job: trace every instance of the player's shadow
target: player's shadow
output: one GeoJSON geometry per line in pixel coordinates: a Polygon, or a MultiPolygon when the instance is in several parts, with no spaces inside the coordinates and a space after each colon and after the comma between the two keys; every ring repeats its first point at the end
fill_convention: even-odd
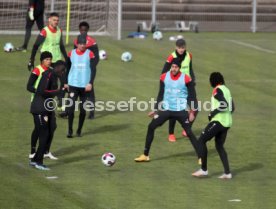
{"type": "Polygon", "coordinates": [[[130,124],[119,124],[115,125],[107,125],[100,127],[84,132],[83,135],[97,134],[100,133],[113,132],[121,130],[128,129],[130,126],[130,124]]]}
{"type": "Polygon", "coordinates": [[[117,110],[111,111],[95,111],[95,119],[99,119],[105,117],[109,115],[119,114],[126,113],[130,113],[130,111],[120,111],[116,109],[117,110]]]}
{"type": "MultiPolygon", "coordinates": [[[[195,151],[191,151],[187,152],[183,152],[167,156],[156,158],[150,161],[164,160],[172,158],[178,158],[185,157],[194,156],[196,159],[196,155],[195,151]]],[[[215,154],[216,152],[216,150],[214,149],[212,149],[208,151],[208,156],[211,156],[215,154]]]]}
{"type": "Polygon", "coordinates": [[[68,164],[76,162],[78,162],[86,160],[90,160],[94,157],[99,158],[99,155],[97,154],[85,154],[87,155],[72,156],[74,157],[60,158],[58,161],[58,163],[50,165],[52,166],[50,167],[56,167],[61,165],[68,164]]]}
{"type": "MultiPolygon", "coordinates": [[[[264,167],[264,165],[260,163],[250,163],[242,167],[238,168],[231,169],[231,172],[233,176],[239,175],[240,174],[244,172],[249,172],[260,169],[264,167]]],[[[217,176],[221,174],[221,172],[215,172],[217,173],[212,173],[211,177],[212,176],[217,176]]]]}
{"type": "MultiPolygon", "coordinates": [[[[69,154],[72,154],[79,151],[80,150],[89,150],[91,146],[93,146],[97,145],[97,144],[93,142],[94,143],[89,143],[77,145],[73,145],[69,147],[65,147],[61,148],[54,152],[58,156],[65,156],[69,154]]],[[[72,140],[76,140],[74,137],[73,139],[69,139],[72,140]]]]}

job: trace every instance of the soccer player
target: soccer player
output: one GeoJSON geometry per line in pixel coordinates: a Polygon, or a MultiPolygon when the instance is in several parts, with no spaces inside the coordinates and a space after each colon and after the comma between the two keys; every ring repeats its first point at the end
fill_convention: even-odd
{"type": "MultiPolygon", "coordinates": [[[[43,73],[49,69],[51,65],[52,56],[53,55],[49,52],[46,51],[41,54],[40,58],[41,64],[34,68],[29,78],[29,80],[27,86],[27,90],[32,93],[31,99],[31,103],[32,102],[36,91],[40,81],[43,73]]],[[[39,136],[39,131],[37,126],[35,126],[31,136],[31,152],[29,155],[30,159],[34,157],[36,150],[36,146],[39,136]]],[[[44,157],[48,157],[51,159],[55,160],[59,159],[55,157],[50,151],[51,141],[49,141],[48,144],[47,148],[45,151],[44,157]]],[[[33,114],[34,122],[35,122],[36,117],[37,116],[33,114]]]]}
{"type": "MultiPolygon", "coordinates": [[[[168,57],[166,62],[163,68],[162,73],[165,73],[169,71],[171,67],[172,61],[173,59],[177,58],[180,60],[181,64],[181,66],[180,71],[183,73],[188,75],[192,80],[194,85],[195,83],[195,77],[192,66],[192,54],[186,50],[186,41],[183,39],[178,39],[176,42],[176,47],[175,51],[171,53],[168,57]]],[[[175,119],[170,119],[169,122],[169,135],[168,140],[171,142],[175,142],[176,140],[176,136],[175,138],[174,132],[176,121],[175,119]]],[[[187,135],[184,129],[182,132],[183,137],[184,136],[188,136],[187,135]]],[[[189,124],[192,125],[192,122],[189,124]]]]}
{"type": "Polygon", "coordinates": [[[67,56],[64,44],[63,43],[62,34],[62,30],[58,27],[59,21],[59,17],[58,13],[55,13],[55,12],[50,14],[50,16],[48,20],[48,25],[41,30],[40,33],[37,38],[35,43],[34,43],[29,63],[28,64],[28,70],[32,70],[34,66],[34,62],[35,58],[38,48],[39,48],[41,44],[42,46],[40,51],[42,51],[40,52],[47,51],[51,52],[53,57],[52,61],[52,65],[59,60],[62,60],[62,54],[65,60],[66,60],[67,56]]]}
{"type": "MultiPolygon", "coordinates": [[[[99,53],[98,46],[95,39],[88,35],[89,28],[89,24],[86,22],[84,21],[79,24],[79,28],[80,34],[86,34],[86,48],[90,50],[94,53],[95,57],[95,67],[96,67],[99,61],[99,53]]],[[[95,84],[92,89],[90,94],[88,94],[88,100],[92,102],[95,106],[95,84]]],[[[94,110],[93,110],[89,112],[89,114],[88,118],[90,119],[94,119],[94,110]]],[[[77,48],[77,39],[75,39],[74,42],[74,48],[77,48]]]]}
{"type": "Polygon", "coordinates": [[[80,106],[79,123],[78,122],[77,136],[81,138],[81,133],[82,129],[85,119],[86,112],[84,108],[84,104],[87,98],[87,94],[92,90],[94,81],[96,74],[95,61],[95,57],[93,52],[86,48],[86,34],[80,34],[77,39],[77,43],[78,47],[68,53],[67,66],[68,69],[67,74],[68,74],[66,83],[64,86],[69,92],[69,99],[73,100],[73,104],[68,109],[68,127],[69,125],[67,137],[72,139],[73,135],[73,124],[75,107],[75,103],[79,96],[81,102],[80,106]]]}
{"type": "Polygon", "coordinates": [[[15,49],[18,51],[21,51],[26,52],[31,35],[31,31],[35,21],[39,30],[42,30],[44,26],[44,9],[45,5],[44,0],[29,0],[28,9],[26,17],[25,34],[24,42],[22,46],[15,49]]]}
{"type": "MultiPolygon", "coordinates": [[[[160,88],[155,109],[160,103],[162,100],[162,110],[158,110],[157,112],[150,112],[149,116],[153,117],[153,119],[149,125],[146,138],[144,153],[135,159],[136,162],[145,162],[150,161],[149,154],[151,144],[154,138],[154,133],[156,128],[160,126],[165,122],[170,119],[174,119],[178,121],[186,132],[198,156],[198,149],[197,140],[193,133],[189,124],[194,118],[194,113],[189,114],[186,110],[188,102],[189,106],[193,101],[197,109],[197,101],[193,82],[189,76],[180,72],[181,62],[177,59],[173,59],[171,65],[171,70],[168,72],[161,75],[160,80],[160,88]],[[190,97],[187,97],[189,93],[190,97]]],[[[193,113],[197,111],[196,109],[193,109],[193,113]]]]}
{"type": "Polygon", "coordinates": [[[65,70],[65,63],[62,61],[58,61],[56,64],[54,69],[51,68],[43,73],[34,96],[33,102],[31,104],[31,112],[34,116],[35,128],[37,129],[39,137],[39,145],[34,157],[30,160],[30,165],[40,170],[51,170],[43,164],[43,157],[46,149],[47,149],[49,142],[51,142],[53,138],[56,127],[56,120],[55,116],[54,107],[51,103],[54,96],[55,96],[60,92],[60,88],[58,88],[58,79],[64,74],[65,70]]]}
{"type": "Polygon", "coordinates": [[[214,137],[215,137],[215,145],[218,153],[222,162],[224,169],[224,174],[218,177],[221,179],[231,179],[232,175],[230,171],[228,159],[227,154],[224,148],[224,144],[226,140],[227,133],[232,124],[232,114],[234,110],[234,105],[230,90],[225,86],[224,78],[222,74],[218,72],[213,72],[210,76],[210,85],[214,88],[212,93],[211,102],[212,111],[210,113],[208,117],[209,121],[210,121],[202,133],[199,139],[199,146],[200,154],[202,162],[201,169],[191,174],[196,177],[202,177],[208,175],[207,164],[207,155],[208,151],[207,148],[206,143],[214,137]]]}

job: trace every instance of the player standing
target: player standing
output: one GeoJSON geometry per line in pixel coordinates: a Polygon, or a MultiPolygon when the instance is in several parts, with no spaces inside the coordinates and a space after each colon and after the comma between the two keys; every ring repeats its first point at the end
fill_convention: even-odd
{"type": "MultiPolygon", "coordinates": [[[[86,48],[90,50],[94,53],[95,57],[95,69],[99,61],[99,51],[98,46],[95,39],[92,37],[88,35],[89,28],[89,24],[86,22],[84,21],[79,24],[79,28],[80,34],[86,34],[86,48]]],[[[88,95],[88,100],[92,102],[95,106],[95,85],[93,85],[93,87],[91,91],[88,95]]],[[[88,118],[90,119],[94,119],[94,110],[93,110],[89,112],[89,114],[88,118]]],[[[77,48],[77,39],[75,39],[74,42],[74,48],[77,48]]]]}
{"type": "MultiPolygon", "coordinates": [[[[180,72],[181,63],[178,59],[173,59],[171,63],[171,70],[168,72],[161,75],[160,80],[160,88],[157,100],[157,106],[162,100],[162,107],[163,109],[156,112],[150,112],[149,116],[153,117],[153,119],[149,125],[146,138],[144,153],[135,159],[136,162],[145,162],[150,161],[149,154],[151,144],[154,138],[154,133],[156,128],[160,126],[165,122],[170,119],[174,119],[178,121],[186,132],[198,156],[198,144],[197,140],[192,131],[190,125],[190,121],[194,121],[194,113],[189,114],[186,110],[187,104],[190,105],[193,101],[197,109],[197,101],[193,82],[189,76],[180,72]],[[189,93],[190,97],[187,97],[189,93]]],[[[195,112],[198,110],[194,109],[193,111],[195,112]]]]}
{"type": "Polygon", "coordinates": [[[215,137],[215,143],[216,149],[219,155],[223,165],[224,169],[224,173],[218,178],[225,179],[231,179],[232,175],[230,171],[227,153],[224,148],[224,144],[226,139],[227,133],[229,129],[232,125],[232,114],[234,110],[234,105],[230,90],[225,86],[224,78],[222,74],[218,72],[213,72],[210,76],[210,85],[214,88],[212,93],[211,102],[212,111],[210,113],[208,117],[209,121],[210,121],[202,133],[199,139],[199,147],[202,164],[200,169],[192,174],[193,176],[197,177],[208,176],[207,163],[207,155],[208,151],[207,148],[206,143],[214,137],[215,137]]]}
{"type": "MultiPolygon", "coordinates": [[[[192,54],[186,50],[186,41],[183,39],[178,39],[176,42],[176,47],[175,51],[171,53],[168,57],[166,62],[163,68],[162,73],[166,73],[167,72],[171,69],[172,61],[176,58],[180,60],[181,64],[181,66],[180,71],[183,73],[188,75],[192,80],[194,85],[195,85],[195,76],[193,71],[192,62],[192,54]]],[[[168,140],[171,142],[175,142],[176,140],[176,136],[175,138],[174,132],[176,121],[175,119],[170,119],[169,122],[169,135],[168,140]]],[[[184,129],[182,132],[183,137],[184,136],[188,136],[187,135],[184,129]]],[[[192,127],[192,122],[190,124],[192,127]]]]}
{"type": "MultiPolygon", "coordinates": [[[[49,69],[51,65],[52,56],[53,55],[49,52],[46,51],[41,54],[40,58],[41,64],[34,68],[29,78],[29,80],[27,86],[27,90],[32,93],[31,100],[33,103],[33,99],[38,86],[42,77],[42,74],[49,69]]],[[[36,150],[36,146],[39,136],[39,131],[37,126],[35,126],[31,136],[31,152],[29,156],[30,159],[34,157],[36,150]]],[[[55,157],[50,151],[51,142],[49,142],[46,151],[45,149],[44,157],[48,157],[51,159],[55,160],[59,159],[55,157]]],[[[34,123],[35,121],[36,117],[33,113],[34,123]]]]}
{"type": "Polygon", "coordinates": [[[29,63],[28,64],[28,68],[29,70],[33,69],[34,65],[34,62],[35,58],[38,48],[42,45],[40,52],[48,51],[51,52],[53,57],[52,62],[53,66],[58,60],[62,60],[62,54],[65,60],[66,60],[67,56],[64,44],[63,43],[62,34],[62,30],[58,27],[59,21],[59,17],[58,13],[54,13],[56,12],[50,14],[48,21],[48,25],[41,30],[40,33],[37,38],[35,43],[34,43],[29,63]]]}
{"type": "Polygon", "coordinates": [[[31,112],[34,116],[35,128],[38,132],[39,140],[39,145],[34,157],[31,159],[30,164],[31,166],[35,166],[35,168],[42,170],[48,170],[50,169],[43,164],[43,159],[45,151],[47,150],[49,145],[52,141],[56,127],[56,120],[55,115],[54,106],[52,106],[53,97],[57,95],[61,91],[58,87],[58,79],[64,74],[65,70],[65,63],[62,61],[58,61],[53,69],[49,69],[43,73],[34,96],[33,102],[31,104],[31,112]]]}
{"type": "Polygon", "coordinates": [[[44,12],[45,4],[44,0],[29,0],[28,9],[26,17],[25,34],[24,42],[22,46],[15,49],[18,51],[21,51],[26,52],[31,35],[31,31],[35,21],[40,32],[43,29],[44,25],[44,12]]]}
{"type": "Polygon", "coordinates": [[[80,106],[79,123],[78,122],[77,136],[81,138],[81,133],[82,129],[85,119],[86,112],[84,106],[84,104],[87,98],[87,94],[92,90],[94,81],[96,74],[95,61],[95,57],[93,52],[86,48],[86,34],[80,34],[77,39],[77,49],[73,50],[68,53],[67,66],[68,69],[67,74],[68,74],[66,83],[65,87],[69,92],[69,99],[71,99],[73,103],[68,109],[68,132],[67,137],[72,139],[73,135],[73,124],[75,107],[75,103],[79,96],[81,102],[80,106]]]}

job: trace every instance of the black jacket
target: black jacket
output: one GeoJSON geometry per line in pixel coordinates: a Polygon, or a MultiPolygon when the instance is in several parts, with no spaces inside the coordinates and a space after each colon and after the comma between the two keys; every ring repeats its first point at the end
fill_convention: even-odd
{"type": "Polygon", "coordinates": [[[33,100],[31,104],[31,107],[30,112],[33,114],[46,114],[51,112],[54,111],[55,107],[55,101],[52,99],[61,92],[60,91],[58,87],[58,78],[54,73],[52,69],[49,69],[43,73],[39,84],[33,100]]]}

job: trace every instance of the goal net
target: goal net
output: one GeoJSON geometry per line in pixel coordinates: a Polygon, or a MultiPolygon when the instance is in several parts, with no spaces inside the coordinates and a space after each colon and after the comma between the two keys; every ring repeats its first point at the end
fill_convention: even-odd
{"type": "MultiPolygon", "coordinates": [[[[78,33],[78,26],[81,21],[87,21],[90,26],[90,34],[95,35],[110,35],[117,39],[120,39],[121,29],[121,25],[120,23],[121,19],[120,4],[121,0],[69,0],[71,1],[63,0],[45,0],[45,10],[44,14],[45,24],[47,24],[47,18],[50,12],[55,12],[59,13],[60,19],[59,25],[63,30],[65,32],[69,26],[69,34],[74,35],[78,33]],[[68,2],[70,2],[70,18],[67,24],[68,10],[68,2]]],[[[26,15],[28,6],[28,0],[0,0],[0,34],[25,34],[26,15]]],[[[35,24],[34,26],[34,30],[38,30],[35,24]]],[[[37,34],[37,31],[32,32],[37,34]]]]}

